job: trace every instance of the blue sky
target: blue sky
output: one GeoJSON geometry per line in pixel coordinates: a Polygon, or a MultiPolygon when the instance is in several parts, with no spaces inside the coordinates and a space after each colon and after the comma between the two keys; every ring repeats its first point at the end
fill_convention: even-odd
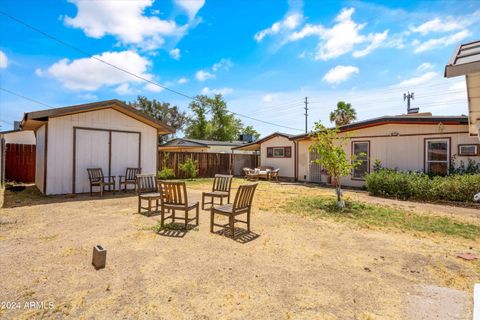
{"type": "MultiPolygon", "coordinates": [[[[405,91],[415,91],[413,105],[438,115],[465,114],[467,110],[464,78],[444,79],[442,70],[458,44],[480,38],[480,1],[410,1],[406,2],[390,1],[361,2],[353,1],[265,1],[180,0],[94,1],[81,0],[61,1],[24,1],[2,0],[0,10],[45,32],[115,65],[187,95],[223,93],[231,111],[279,124],[275,126],[242,117],[243,122],[254,126],[263,136],[275,131],[299,133],[304,129],[303,99],[309,97],[309,124],[319,120],[328,125],[328,115],[339,99],[350,102],[357,111],[360,120],[378,116],[404,113],[406,109],[402,96],[405,91]]],[[[55,107],[115,98],[130,101],[141,95],[175,104],[187,111],[189,100],[130,76],[56,42],[0,14],[0,87],[55,107]]],[[[20,120],[24,112],[45,109],[45,107],[0,90],[0,116],[2,130],[11,129],[13,120],[20,120]]]]}

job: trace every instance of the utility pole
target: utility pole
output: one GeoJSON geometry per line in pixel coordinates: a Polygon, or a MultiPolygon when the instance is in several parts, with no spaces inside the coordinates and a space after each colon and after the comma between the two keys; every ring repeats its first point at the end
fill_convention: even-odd
{"type": "Polygon", "coordinates": [[[305,97],[305,102],[304,100],[305,106],[305,114],[304,112],[305,118],[305,133],[308,133],[308,97],[305,97]]]}

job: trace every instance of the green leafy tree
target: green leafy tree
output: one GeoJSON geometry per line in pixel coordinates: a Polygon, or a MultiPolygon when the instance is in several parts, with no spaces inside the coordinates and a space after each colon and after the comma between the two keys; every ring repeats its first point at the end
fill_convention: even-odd
{"type": "Polygon", "coordinates": [[[260,136],[260,133],[253,128],[254,127],[250,125],[246,127],[242,130],[243,135],[244,134],[251,135],[253,139],[254,140],[258,140],[260,136]]]}
{"type": "Polygon", "coordinates": [[[314,143],[309,147],[309,151],[315,151],[319,156],[314,162],[322,166],[335,184],[337,200],[337,206],[341,208],[346,207],[342,197],[341,182],[341,177],[349,175],[360,163],[353,154],[349,160],[345,151],[345,148],[348,143],[349,138],[344,136],[339,136],[339,129],[328,129],[320,123],[316,121],[315,126],[315,130],[312,136],[314,139],[314,143]]]}
{"type": "Polygon", "coordinates": [[[221,94],[217,94],[212,98],[208,98],[209,102],[210,110],[212,117],[210,121],[211,125],[211,131],[209,135],[209,139],[221,141],[226,141],[237,140],[240,133],[242,129],[243,125],[240,119],[236,118],[234,114],[230,113],[227,108],[227,105],[223,98],[221,94]]]}
{"type": "Polygon", "coordinates": [[[193,116],[189,117],[186,129],[185,130],[185,137],[193,139],[206,139],[209,135],[210,128],[210,124],[207,119],[207,115],[209,108],[209,102],[208,97],[204,96],[198,96],[190,103],[189,107],[193,113],[193,116]]]}
{"type": "Polygon", "coordinates": [[[158,120],[163,122],[177,130],[182,130],[186,124],[188,119],[186,113],[179,110],[178,106],[171,106],[170,103],[165,102],[161,102],[155,99],[151,100],[144,96],[138,96],[135,101],[128,102],[129,105],[145,113],[158,120]]]}
{"type": "Polygon", "coordinates": [[[235,117],[235,115],[228,111],[227,105],[221,94],[217,94],[212,97],[201,95],[197,96],[190,104],[189,106],[193,114],[189,119],[185,132],[186,138],[199,139],[205,139],[221,141],[230,141],[237,140],[240,134],[246,131],[254,133],[257,138],[260,135],[250,126],[244,128],[241,120],[235,117]]]}
{"type": "Polygon", "coordinates": [[[337,104],[337,108],[333,111],[330,114],[330,121],[335,123],[336,126],[340,126],[349,124],[353,121],[357,119],[357,115],[356,111],[352,106],[350,103],[346,103],[343,101],[339,101],[337,104]]]}

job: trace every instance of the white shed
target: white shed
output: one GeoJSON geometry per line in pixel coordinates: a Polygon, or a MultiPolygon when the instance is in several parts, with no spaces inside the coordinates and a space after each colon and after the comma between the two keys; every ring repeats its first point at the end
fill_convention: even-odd
{"type": "Polygon", "coordinates": [[[157,169],[157,155],[158,135],[173,133],[174,129],[163,123],[133,108],[118,100],[109,100],[98,102],[26,113],[20,126],[24,130],[34,130],[36,138],[36,166],[35,183],[41,192],[48,195],[75,193],[83,193],[89,191],[89,183],[86,168],[101,167],[105,175],[117,176],[124,175],[127,167],[140,167],[144,173],[155,173],[157,169]]]}

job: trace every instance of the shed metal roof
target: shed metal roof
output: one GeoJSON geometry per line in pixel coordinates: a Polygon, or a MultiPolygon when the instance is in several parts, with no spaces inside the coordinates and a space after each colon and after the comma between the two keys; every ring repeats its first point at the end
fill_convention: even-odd
{"type": "MultiPolygon", "coordinates": [[[[365,120],[352,123],[347,125],[341,126],[339,128],[341,132],[356,130],[369,127],[382,125],[387,124],[436,124],[440,123],[447,124],[468,124],[468,117],[463,115],[459,116],[424,116],[402,115],[398,115],[396,116],[384,116],[365,120]]],[[[311,133],[305,133],[307,134],[302,134],[291,137],[291,140],[295,140],[308,138],[311,133]]]]}
{"type": "Polygon", "coordinates": [[[240,141],[227,141],[205,140],[198,139],[180,138],[174,138],[159,146],[160,147],[184,147],[189,148],[198,147],[221,146],[230,146],[234,147],[244,145],[248,142],[240,141]]]}

